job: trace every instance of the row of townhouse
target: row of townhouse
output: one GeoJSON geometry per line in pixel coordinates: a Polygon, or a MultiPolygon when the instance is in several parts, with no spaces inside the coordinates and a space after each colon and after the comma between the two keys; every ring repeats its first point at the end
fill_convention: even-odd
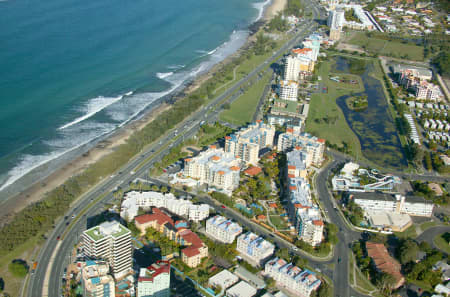
{"type": "Polygon", "coordinates": [[[302,269],[282,259],[275,257],[266,263],[264,272],[266,276],[273,278],[276,282],[278,286],[283,288],[295,296],[305,297],[309,297],[312,293],[320,287],[321,281],[316,277],[315,273],[311,271],[306,269],[302,270],[302,269]]]}
{"type": "Polygon", "coordinates": [[[229,244],[233,243],[236,237],[242,233],[242,227],[238,224],[222,216],[216,215],[206,221],[206,233],[215,239],[221,242],[229,244]]]}
{"type": "Polygon", "coordinates": [[[172,218],[157,208],[152,208],[153,214],[144,214],[135,218],[135,225],[141,232],[141,234],[145,234],[146,230],[151,227],[171,240],[174,241],[183,246],[188,246],[181,250],[182,261],[189,267],[197,267],[203,258],[208,256],[208,248],[198,236],[198,235],[183,226],[177,228],[175,223],[172,218]]]}
{"type": "Polygon", "coordinates": [[[425,129],[436,130],[442,130],[449,131],[450,129],[450,124],[446,121],[445,120],[441,121],[441,120],[428,119],[424,122],[423,126],[425,129]]]}
{"type": "Polygon", "coordinates": [[[163,193],[151,191],[140,192],[138,191],[131,191],[126,193],[125,194],[121,206],[121,211],[120,213],[121,217],[127,221],[133,220],[138,214],[139,208],[146,210],[149,210],[151,207],[164,208],[172,213],[186,218],[192,221],[196,221],[197,222],[206,219],[209,215],[209,205],[205,204],[200,204],[198,205],[194,204],[189,200],[178,199],[171,193],[163,193]]]}

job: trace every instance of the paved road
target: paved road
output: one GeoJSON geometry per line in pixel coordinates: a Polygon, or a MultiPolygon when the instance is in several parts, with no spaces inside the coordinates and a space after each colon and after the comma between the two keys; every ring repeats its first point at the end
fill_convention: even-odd
{"type": "MultiPolygon", "coordinates": [[[[450,232],[450,226],[436,226],[428,229],[418,236],[416,239],[419,242],[425,241],[429,243],[432,247],[441,250],[434,244],[433,239],[438,235],[446,232],[450,232]]],[[[445,253],[447,252],[440,250],[445,253]]]]}
{"type": "MultiPolygon", "coordinates": [[[[156,162],[160,161],[164,155],[168,153],[171,147],[183,142],[183,138],[191,138],[197,131],[202,121],[214,120],[219,111],[211,112],[211,109],[233,93],[275,59],[300,41],[308,34],[317,28],[317,24],[310,22],[298,33],[296,37],[286,44],[272,56],[222,94],[210,102],[204,107],[177,126],[177,129],[173,129],[158,142],[153,143],[141,154],[132,160],[114,175],[102,182],[80,198],[71,210],[65,214],[70,218],[77,214],[90,203],[93,204],[86,213],[87,217],[100,213],[104,204],[113,199],[112,195],[108,194],[99,201],[93,200],[119,186],[125,186],[131,181],[139,177],[146,177],[149,169],[156,162]],[[183,137],[175,140],[178,128],[183,133],[183,137]],[[138,170],[134,169],[141,163],[148,158],[148,162],[138,170]]],[[[68,261],[67,256],[77,241],[79,235],[86,227],[86,218],[77,218],[69,230],[65,221],[60,219],[42,249],[37,259],[39,264],[34,274],[30,278],[27,296],[43,296],[44,280],[54,250],[59,246],[52,263],[48,287],[48,296],[60,296],[62,271],[68,261]],[[58,245],[57,236],[61,236],[62,243],[58,245]]],[[[315,5],[313,11],[315,18],[320,13],[315,5]]]]}

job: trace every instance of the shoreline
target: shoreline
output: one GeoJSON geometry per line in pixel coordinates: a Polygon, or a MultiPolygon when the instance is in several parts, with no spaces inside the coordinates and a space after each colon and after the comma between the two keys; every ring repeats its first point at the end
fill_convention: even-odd
{"type": "MultiPolygon", "coordinates": [[[[188,95],[194,91],[210,78],[225,65],[231,62],[233,58],[242,54],[248,47],[255,32],[250,32],[242,46],[209,69],[193,78],[184,82],[179,88],[168,95],[158,99],[154,106],[143,112],[141,117],[131,121],[96,143],[90,148],[79,153],[57,167],[54,171],[44,178],[35,181],[24,190],[9,197],[4,201],[0,202],[0,225],[7,223],[15,214],[23,209],[27,206],[42,199],[46,193],[62,184],[68,179],[73,176],[79,174],[89,166],[113,151],[121,144],[125,142],[133,132],[141,129],[151,122],[159,115],[172,107],[166,102],[188,95]]],[[[283,10],[288,0],[273,0],[263,7],[262,17],[248,26],[250,27],[256,24],[259,27],[275,16],[278,12],[283,10]]]]}

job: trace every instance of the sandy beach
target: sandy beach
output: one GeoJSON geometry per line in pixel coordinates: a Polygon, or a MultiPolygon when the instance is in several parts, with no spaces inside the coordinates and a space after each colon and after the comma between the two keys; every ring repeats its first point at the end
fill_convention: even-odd
{"type": "MultiPolygon", "coordinates": [[[[38,182],[32,185],[26,190],[11,198],[1,204],[0,215],[0,226],[7,222],[18,212],[30,204],[43,198],[45,194],[63,183],[69,178],[80,173],[89,166],[111,152],[118,146],[126,141],[133,132],[141,129],[156,118],[160,114],[171,107],[167,104],[162,104],[150,111],[140,119],[129,124],[117,131],[108,138],[100,142],[92,149],[62,167],[49,176],[38,182]]],[[[248,40],[245,45],[239,50],[211,68],[208,72],[197,77],[182,93],[188,94],[192,92],[208,79],[225,64],[227,64],[234,57],[240,54],[248,45],[248,40]]],[[[285,8],[288,0],[274,0],[265,8],[263,19],[265,21],[269,20],[285,8]]]]}
{"type": "Polygon", "coordinates": [[[280,12],[283,11],[287,4],[287,0],[272,0],[271,4],[268,6],[265,12],[264,16],[264,20],[269,20],[275,16],[280,12]]]}

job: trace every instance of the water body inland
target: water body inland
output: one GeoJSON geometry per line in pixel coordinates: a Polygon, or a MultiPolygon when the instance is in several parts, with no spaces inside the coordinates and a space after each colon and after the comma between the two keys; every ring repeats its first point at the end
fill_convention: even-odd
{"type": "Polygon", "coordinates": [[[356,111],[349,108],[346,102],[346,100],[353,95],[345,95],[337,98],[336,102],[343,112],[349,126],[359,139],[364,157],[381,167],[385,167],[398,169],[407,166],[407,164],[396,128],[394,121],[391,116],[388,109],[388,103],[380,81],[370,75],[374,70],[374,64],[370,61],[339,56],[336,57],[333,71],[360,75],[366,92],[355,93],[353,96],[367,96],[368,102],[368,107],[362,111],[356,111]]]}

